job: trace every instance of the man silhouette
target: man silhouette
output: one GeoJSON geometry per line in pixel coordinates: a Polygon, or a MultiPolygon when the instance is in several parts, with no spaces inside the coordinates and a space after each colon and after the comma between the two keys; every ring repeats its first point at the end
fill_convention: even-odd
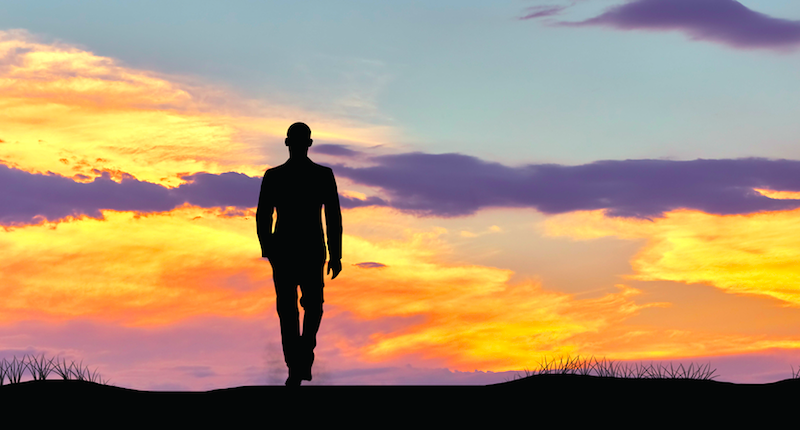
{"type": "Polygon", "coordinates": [[[331,169],[314,163],[307,157],[308,149],[312,145],[311,130],[306,124],[298,122],[289,127],[285,143],[289,150],[290,157],[286,163],[266,171],[262,182],[256,218],[258,235],[262,251],[262,257],[268,258],[272,266],[277,308],[280,321],[284,357],[289,370],[286,386],[297,386],[304,380],[310,381],[317,335],[323,311],[323,270],[326,257],[326,250],[321,215],[323,205],[325,214],[328,248],[330,255],[327,272],[334,280],[341,271],[341,245],[342,231],[341,214],[335,178],[331,169]],[[300,304],[304,310],[302,335],[300,334],[297,289],[299,285],[301,292],[300,304]],[[274,233],[272,229],[273,209],[277,212],[274,233]]]}

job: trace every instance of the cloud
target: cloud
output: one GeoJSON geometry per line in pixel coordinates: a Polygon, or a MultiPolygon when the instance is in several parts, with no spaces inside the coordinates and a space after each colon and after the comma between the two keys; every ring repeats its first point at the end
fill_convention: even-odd
{"type": "MultiPolygon", "coordinates": [[[[610,329],[645,309],[665,305],[661,303],[638,303],[636,290],[625,286],[597,298],[579,298],[569,294],[546,290],[537,282],[511,283],[512,271],[479,265],[447,262],[448,247],[442,238],[446,230],[414,231],[395,224],[395,231],[407,231],[401,239],[369,240],[356,236],[346,236],[343,243],[350,262],[378,262],[385,266],[377,270],[350,269],[349,275],[337,279],[326,293],[326,317],[330,323],[326,342],[339,348],[344,356],[357,356],[363,362],[395,366],[410,362],[426,367],[447,367],[460,370],[480,369],[497,371],[523,368],[531,363],[531,355],[573,353],[577,347],[573,337],[590,333],[595,343],[610,329]]],[[[364,208],[357,211],[368,212],[369,225],[383,225],[389,220],[399,220],[403,217],[386,208],[364,208]]],[[[581,351],[590,349],[581,344],[581,351]]]]}
{"type": "MultiPolygon", "coordinates": [[[[253,219],[219,217],[219,211],[189,207],[143,216],[122,212],[104,212],[105,220],[85,219],[54,226],[40,225],[0,232],[4,257],[0,262],[0,337],[10,349],[34,345],[53,355],[66,348],[73,357],[84,358],[116,383],[143,388],[166,388],[158,384],[183,384],[188,389],[208,389],[223,386],[261,384],[270,370],[246,369],[263,364],[264,345],[276,341],[268,352],[268,367],[284,373],[269,265],[260,257],[253,219]],[[69,338],[62,332],[38,338],[20,338],[26,332],[17,325],[33,319],[45,326],[70,324],[77,319],[88,323],[71,328],[69,338]],[[179,366],[207,367],[213,374],[198,379],[179,366]]],[[[642,298],[634,288],[624,287],[592,299],[545,289],[537,282],[511,283],[512,271],[487,266],[448,262],[449,245],[443,240],[444,229],[421,231],[407,228],[408,218],[386,208],[364,208],[353,211],[370,221],[367,230],[393,222],[390,232],[406,232],[398,239],[371,240],[346,234],[343,239],[345,272],[334,281],[326,281],[326,314],[319,340],[318,363],[331,369],[327,380],[338,382],[340,369],[391,366],[444,367],[466,371],[480,369],[497,371],[526,368],[544,355],[595,354],[627,359],[660,356],[691,356],[697,343],[705,345],[704,353],[737,351],[789,345],[781,337],[767,343],[739,335],[721,339],[687,332],[679,336],[647,327],[625,325],[631,317],[663,304],[642,298]],[[351,266],[359,262],[380,262],[386,266],[378,270],[362,270],[351,266]]],[[[376,380],[364,375],[361,384],[376,380]]]]}
{"type": "MultiPolygon", "coordinates": [[[[341,191],[340,202],[343,208],[387,206],[418,215],[450,217],[468,215],[485,208],[498,207],[530,207],[547,214],[606,209],[606,215],[643,218],[658,217],[669,211],[683,208],[724,215],[786,210],[800,207],[800,201],[793,192],[800,191],[800,161],[759,159],[671,161],[661,160],[602,161],[576,166],[548,164],[511,167],[460,154],[407,153],[370,158],[376,164],[366,167],[333,166],[336,175],[364,185],[382,188],[390,199],[341,191]]],[[[175,188],[138,180],[125,172],[102,172],[90,182],[81,182],[52,173],[31,173],[0,164],[0,180],[6,185],[0,193],[0,225],[19,225],[84,216],[102,218],[101,210],[148,212],[165,212],[186,204],[205,208],[232,207],[243,210],[257,206],[261,178],[234,172],[215,174],[204,172],[180,176],[185,183],[175,188]]]]}
{"type": "MultiPolygon", "coordinates": [[[[101,210],[152,212],[167,211],[186,203],[202,207],[231,206],[245,208],[256,207],[261,176],[267,164],[276,165],[286,159],[283,140],[287,126],[301,117],[312,125],[316,142],[347,142],[353,145],[315,144],[318,153],[347,157],[359,156],[358,145],[375,145],[385,141],[388,129],[325,117],[288,106],[268,105],[241,97],[226,90],[151,71],[127,67],[120,62],[65,43],[45,43],[24,30],[0,31],[0,152],[0,176],[4,187],[0,191],[0,225],[17,225],[82,216],[101,217],[101,210]]],[[[340,203],[347,208],[387,204],[378,197],[346,197],[340,203]]]]}
{"type": "Polygon", "coordinates": [[[268,164],[274,165],[285,160],[287,153],[283,143],[287,126],[301,118],[312,126],[316,142],[352,143],[353,147],[383,143],[391,133],[391,127],[370,125],[306,111],[301,108],[247,99],[227,89],[204,84],[199,80],[128,67],[115,58],[105,57],[65,43],[45,43],[23,30],[0,31],[0,161],[30,172],[53,172],[70,178],[80,173],[90,179],[98,175],[94,171],[124,171],[143,181],[174,187],[183,183],[178,177],[182,174],[200,172],[214,173],[235,172],[258,176],[268,164]]]}
{"type": "MultiPolygon", "coordinates": [[[[282,384],[286,376],[280,345],[277,317],[266,316],[254,319],[225,318],[204,316],[157,328],[129,327],[83,319],[55,323],[31,320],[0,326],[0,337],[5,345],[0,351],[0,357],[9,359],[27,354],[57,356],[89,366],[113,385],[142,390],[174,389],[188,391],[199,391],[253,385],[282,384]],[[208,369],[209,375],[203,376],[203,369],[208,369]]],[[[483,385],[505,382],[523,374],[524,366],[509,372],[456,371],[445,368],[422,367],[415,363],[392,366],[379,364],[371,366],[341,355],[324,340],[318,345],[317,366],[327,364],[327,384],[336,385],[483,385]]],[[[741,383],[766,383],[788,378],[789,372],[788,363],[796,363],[800,354],[797,349],[764,349],[764,341],[756,339],[739,339],[743,351],[752,350],[753,342],[760,345],[757,353],[720,356],[695,357],[691,361],[703,363],[710,362],[722,380],[741,383]]],[[[662,333],[660,340],[678,342],[693,346],[711,339],[693,337],[691,332],[678,337],[662,333]]],[[[772,341],[767,346],[788,348],[787,342],[772,341]]],[[[322,330],[328,333],[332,322],[325,319],[322,330]]],[[[321,379],[319,369],[315,367],[314,383],[321,379]]],[[[530,360],[527,369],[536,369],[536,360],[530,360]]]]}
{"type": "Polygon", "coordinates": [[[261,179],[233,172],[219,174],[199,173],[182,177],[188,182],[176,188],[168,188],[161,185],[137,180],[130,175],[122,173],[120,182],[112,180],[110,172],[104,172],[90,182],[83,183],[57,174],[34,174],[0,164],[0,181],[5,185],[0,192],[0,225],[15,225],[35,223],[39,220],[55,221],[70,217],[88,216],[94,218],[102,218],[101,210],[148,212],[164,212],[186,204],[203,207],[226,207],[251,208],[256,206],[261,179]]]}
{"type": "Polygon", "coordinates": [[[39,225],[0,232],[0,245],[4,251],[0,267],[2,278],[0,292],[4,298],[0,306],[0,324],[24,319],[63,320],[80,317],[119,322],[125,325],[163,325],[200,314],[249,318],[273,308],[274,300],[269,265],[260,258],[253,217],[224,217],[218,210],[187,207],[167,212],[142,216],[126,212],[103,211],[104,221],[88,218],[53,226],[39,225]]]}
{"type": "Polygon", "coordinates": [[[630,217],[658,217],[671,210],[682,208],[694,209],[713,214],[740,214],[800,208],[800,200],[769,198],[753,189],[758,188],[786,191],[800,190],[800,161],[752,158],[744,159],[679,161],[645,160],[602,161],[576,166],[546,164],[511,167],[461,154],[406,153],[371,158],[375,165],[367,167],[334,166],[335,174],[361,184],[382,188],[390,198],[388,204],[394,208],[422,215],[447,217],[469,215],[483,208],[498,207],[531,207],[548,214],[585,210],[608,209],[608,215],[630,217]]]}
{"type": "Polygon", "coordinates": [[[353,157],[361,155],[361,151],[351,150],[347,145],[325,144],[320,145],[314,145],[310,148],[311,152],[328,155],[344,157],[353,157]]]}
{"type": "Polygon", "coordinates": [[[220,174],[200,173],[182,177],[182,179],[189,181],[173,191],[178,200],[195,206],[206,207],[221,207],[234,206],[240,208],[251,208],[256,206],[262,178],[258,177],[251,177],[241,173],[230,172],[220,174]]]}
{"type": "Polygon", "coordinates": [[[32,223],[41,218],[51,221],[84,215],[96,218],[101,217],[100,209],[110,209],[122,211],[168,211],[179,204],[164,186],[140,181],[126,175],[119,183],[112,180],[108,171],[88,183],[76,182],[69,178],[54,174],[33,174],[0,164],[0,180],[4,185],[0,193],[0,224],[7,225],[32,223]]]}
{"type": "MultiPolygon", "coordinates": [[[[57,221],[72,217],[86,216],[102,220],[102,210],[146,212],[163,212],[172,210],[185,204],[205,208],[227,208],[234,207],[240,210],[257,207],[261,178],[234,172],[215,174],[203,172],[180,177],[187,182],[174,188],[138,180],[125,172],[113,172],[119,181],[112,180],[112,172],[105,171],[89,182],[81,182],[50,172],[45,174],[28,172],[0,164],[0,181],[5,185],[0,191],[0,224],[5,226],[35,224],[41,221],[57,221]]],[[[387,202],[377,196],[361,198],[349,195],[346,191],[339,197],[342,208],[351,208],[369,206],[386,206],[387,202]]],[[[86,179],[77,175],[79,179],[86,179]]]]}
{"type": "MultiPolygon", "coordinates": [[[[105,220],[84,219],[52,226],[38,225],[1,232],[0,327],[23,321],[34,320],[58,323],[79,319],[121,326],[160,330],[198,318],[252,319],[273,318],[268,328],[273,335],[278,334],[270,266],[260,255],[253,217],[220,217],[220,211],[186,207],[169,212],[139,216],[126,212],[104,211],[105,220]]],[[[572,348],[573,335],[606,329],[657,303],[635,304],[636,291],[627,288],[595,299],[579,299],[567,294],[543,290],[538,283],[510,284],[511,271],[487,266],[447,263],[443,257],[448,247],[440,238],[442,229],[431,231],[408,231],[401,239],[371,240],[344,234],[345,273],[334,281],[326,280],[326,323],[320,337],[320,357],[339,356],[372,364],[395,359],[395,366],[407,363],[452,367],[460,370],[487,369],[500,370],[517,369],[529,364],[531,351],[553,354],[572,348]],[[364,270],[351,266],[360,262],[380,262],[384,268],[364,270]]],[[[402,215],[385,208],[362,208],[378,224],[394,219],[396,231],[402,231],[402,215]]],[[[198,359],[164,364],[167,372],[184,381],[194,379],[174,366],[209,366],[198,359]]],[[[225,372],[214,367],[209,382],[225,376],[225,372]]]]}
{"type": "Polygon", "coordinates": [[[363,269],[378,268],[386,267],[386,265],[381,263],[375,262],[362,262],[360,263],[353,264],[353,265],[363,269]]]}
{"type": "MultiPolygon", "coordinates": [[[[123,170],[149,182],[178,185],[176,172],[244,170],[252,174],[257,169],[248,169],[247,162],[255,158],[242,137],[241,119],[215,112],[214,103],[224,99],[233,100],[215,110],[232,109],[237,97],[231,94],[221,95],[207,88],[194,87],[156,73],[124,67],[119,61],[64,44],[44,44],[25,31],[0,32],[0,108],[4,114],[0,118],[0,138],[5,141],[0,149],[0,157],[28,171],[51,171],[66,176],[81,173],[94,178],[93,170],[123,170]]],[[[276,131],[277,127],[265,120],[261,127],[276,131]]]]}
{"type": "Polygon", "coordinates": [[[608,26],[623,30],[674,30],[686,33],[694,40],[702,40],[720,43],[736,48],[747,49],[788,49],[800,44],[800,21],[775,18],[752,10],[734,0],[636,0],[625,4],[613,7],[596,17],[580,22],[562,22],[561,25],[574,26],[608,26]]]}
{"type": "Polygon", "coordinates": [[[520,20],[525,20],[539,18],[556,15],[560,14],[564,10],[570,6],[544,5],[530,7],[525,9],[525,15],[520,18],[520,20]]]}
{"type": "Polygon", "coordinates": [[[578,212],[550,217],[544,224],[546,233],[555,236],[567,236],[579,239],[591,239],[609,236],[615,236],[625,239],[646,239],[645,245],[630,261],[635,273],[631,278],[643,281],[667,281],[711,285],[732,294],[769,297],[779,300],[785,305],[800,307],[800,267],[796,263],[800,257],[800,244],[797,220],[800,210],[733,216],[719,216],[693,211],[681,210],[668,213],[665,217],[652,221],[606,217],[598,211],[578,212]]]}
{"type": "Polygon", "coordinates": [[[158,390],[170,386],[177,390],[198,391],[249,385],[265,385],[268,369],[263,358],[265,343],[272,338],[280,339],[277,317],[265,316],[258,318],[202,316],[162,327],[128,327],[112,323],[80,318],[58,322],[38,320],[26,320],[0,326],[0,336],[5,346],[0,351],[0,356],[11,359],[14,354],[19,358],[26,353],[44,354],[48,358],[59,356],[68,361],[81,362],[116,386],[145,390],[158,390]],[[268,340],[264,332],[265,324],[276,327],[268,340]],[[12,349],[7,345],[22,345],[12,349]]]}
{"type": "Polygon", "coordinates": [[[360,199],[347,196],[340,195],[340,207],[347,209],[359,207],[374,206],[388,206],[388,203],[384,200],[378,197],[372,196],[365,199],[360,199]]]}
{"type": "Polygon", "coordinates": [[[192,377],[199,378],[206,378],[217,375],[210,366],[176,366],[174,369],[175,371],[180,372],[192,377]]]}

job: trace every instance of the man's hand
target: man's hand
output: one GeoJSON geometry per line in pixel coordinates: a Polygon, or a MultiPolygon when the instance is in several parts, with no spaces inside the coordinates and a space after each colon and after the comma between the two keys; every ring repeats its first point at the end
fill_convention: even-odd
{"type": "Polygon", "coordinates": [[[331,274],[331,271],[333,271],[333,274],[331,279],[335,279],[338,275],[341,272],[342,268],[341,260],[329,260],[328,265],[327,274],[331,274]]]}

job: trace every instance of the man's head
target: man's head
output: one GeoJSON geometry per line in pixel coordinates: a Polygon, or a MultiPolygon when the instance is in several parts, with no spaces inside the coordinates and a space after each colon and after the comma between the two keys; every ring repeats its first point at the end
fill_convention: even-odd
{"type": "Polygon", "coordinates": [[[285,141],[286,146],[293,147],[303,147],[307,148],[311,146],[313,140],[310,138],[311,132],[310,128],[304,123],[300,122],[296,122],[289,127],[287,131],[287,137],[285,141]]]}

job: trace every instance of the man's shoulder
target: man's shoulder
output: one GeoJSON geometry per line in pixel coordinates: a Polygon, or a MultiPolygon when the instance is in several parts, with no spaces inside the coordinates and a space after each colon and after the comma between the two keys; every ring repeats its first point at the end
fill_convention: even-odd
{"type": "Polygon", "coordinates": [[[267,173],[274,172],[282,171],[282,170],[286,169],[287,163],[283,163],[283,164],[272,167],[266,170],[267,173]]]}
{"type": "Polygon", "coordinates": [[[329,173],[331,173],[332,175],[333,171],[332,168],[322,165],[312,162],[315,168],[322,172],[329,173]]]}
{"type": "Polygon", "coordinates": [[[310,167],[310,170],[313,170],[315,175],[322,176],[333,176],[333,170],[329,167],[319,164],[309,160],[308,166],[310,167]]]}
{"type": "Polygon", "coordinates": [[[279,175],[286,170],[287,165],[285,163],[280,165],[267,169],[264,176],[266,177],[267,175],[272,176],[279,175]]]}
{"type": "Polygon", "coordinates": [[[305,163],[292,163],[288,161],[286,163],[267,169],[264,176],[267,177],[268,175],[274,178],[286,175],[291,175],[298,174],[302,172],[310,173],[314,176],[333,176],[333,170],[329,167],[318,164],[308,159],[305,163]]]}

